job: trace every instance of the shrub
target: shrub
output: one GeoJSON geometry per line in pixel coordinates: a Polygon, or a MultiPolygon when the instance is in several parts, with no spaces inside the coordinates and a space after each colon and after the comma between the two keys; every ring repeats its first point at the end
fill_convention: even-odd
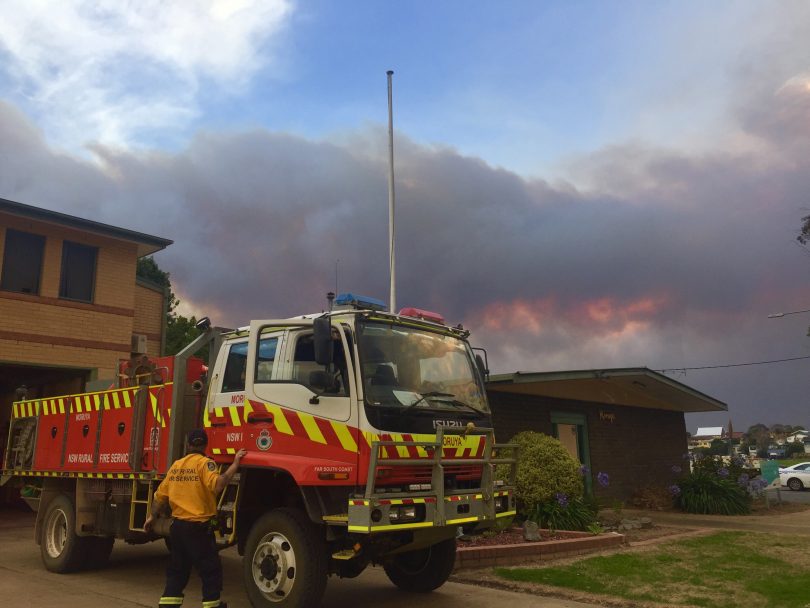
{"type": "MultiPolygon", "coordinates": [[[[558,440],[543,434],[529,431],[516,434],[509,442],[519,445],[516,484],[516,497],[519,510],[525,515],[532,513],[538,504],[555,502],[558,492],[573,499],[581,497],[583,492],[583,483],[578,462],[572,458],[564,447],[558,440]]],[[[495,473],[497,477],[504,479],[507,477],[506,464],[495,473]]]]}
{"type": "Polygon", "coordinates": [[[676,506],[689,513],[706,514],[743,515],[750,513],[751,507],[751,497],[747,490],[727,474],[713,474],[702,470],[698,470],[683,477],[676,486],[680,491],[673,493],[676,506]]]}
{"type": "Polygon", "coordinates": [[[542,527],[552,530],[568,530],[583,531],[590,530],[597,522],[597,510],[593,509],[592,504],[582,498],[577,497],[570,499],[564,494],[558,493],[555,499],[537,504],[528,518],[538,523],[542,527]]]}

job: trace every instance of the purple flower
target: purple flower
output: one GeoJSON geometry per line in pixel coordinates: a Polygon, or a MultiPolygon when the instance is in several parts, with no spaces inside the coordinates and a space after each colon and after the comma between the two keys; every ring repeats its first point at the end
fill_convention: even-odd
{"type": "Polygon", "coordinates": [[[682,472],[682,468],[678,465],[674,465],[671,467],[671,471],[675,474],[679,474],[682,472]]]}
{"type": "Polygon", "coordinates": [[[567,507],[568,505],[568,498],[566,494],[558,492],[559,493],[556,493],[555,497],[560,507],[567,507]]]}
{"type": "Polygon", "coordinates": [[[673,497],[675,497],[681,494],[681,490],[679,486],[676,484],[674,484],[668,487],[669,491],[673,497]]]}
{"type": "Polygon", "coordinates": [[[601,487],[607,487],[609,484],[609,476],[607,473],[603,472],[599,472],[597,476],[597,480],[601,487]]]}
{"type": "Polygon", "coordinates": [[[744,487],[748,484],[750,477],[746,474],[744,473],[739,476],[738,480],[738,484],[743,487],[744,487]]]}
{"type": "Polygon", "coordinates": [[[579,470],[580,474],[584,476],[589,474],[590,471],[587,465],[581,465],[579,470]]]}
{"type": "Polygon", "coordinates": [[[729,473],[728,469],[724,467],[721,467],[717,472],[718,476],[724,478],[728,477],[729,473]]]}

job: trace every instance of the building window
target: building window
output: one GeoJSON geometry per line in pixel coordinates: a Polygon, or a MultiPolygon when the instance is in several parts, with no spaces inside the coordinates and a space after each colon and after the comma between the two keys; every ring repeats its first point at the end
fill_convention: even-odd
{"type": "Polygon", "coordinates": [[[0,290],[39,295],[39,290],[45,240],[44,236],[8,229],[6,231],[2,273],[2,279],[0,279],[0,290]]]}
{"type": "Polygon", "coordinates": [[[92,303],[95,279],[97,252],[97,248],[75,243],[64,241],[62,251],[62,263],[60,287],[60,298],[92,303]]]}

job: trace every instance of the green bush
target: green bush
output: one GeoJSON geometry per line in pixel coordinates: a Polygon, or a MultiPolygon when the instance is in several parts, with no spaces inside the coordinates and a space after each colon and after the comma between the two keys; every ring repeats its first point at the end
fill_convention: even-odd
{"type": "Polygon", "coordinates": [[[675,497],[676,506],[689,513],[706,514],[741,515],[749,514],[751,509],[751,497],[747,490],[736,481],[701,470],[684,476],[678,483],[679,492],[675,497]]]}
{"type": "MultiPolygon", "coordinates": [[[[558,440],[543,434],[529,431],[516,434],[509,442],[519,445],[516,485],[516,497],[519,511],[527,516],[533,512],[538,504],[554,502],[556,494],[560,493],[572,499],[581,497],[583,493],[583,482],[578,462],[572,458],[564,447],[558,440]]],[[[497,478],[507,479],[506,465],[502,465],[496,473],[497,478]]]]}

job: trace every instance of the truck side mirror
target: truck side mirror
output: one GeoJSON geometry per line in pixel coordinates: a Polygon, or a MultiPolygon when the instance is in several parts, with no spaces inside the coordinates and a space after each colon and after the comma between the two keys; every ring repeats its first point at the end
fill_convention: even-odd
{"type": "Polygon", "coordinates": [[[320,365],[330,365],[334,359],[334,346],[332,338],[332,329],[331,322],[329,317],[320,317],[313,320],[313,344],[315,361],[320,365]]]}

